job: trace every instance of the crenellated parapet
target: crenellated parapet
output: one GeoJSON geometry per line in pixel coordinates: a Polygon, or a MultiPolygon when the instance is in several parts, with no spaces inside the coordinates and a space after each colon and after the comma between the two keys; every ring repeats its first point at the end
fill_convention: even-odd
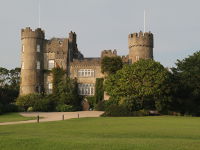
{"type": "Polygon", "coordinates": [[[109,57],[113,57],[117,56],[117,50],[115,48],[112,52],[112,50],[103,50],[101,53],[101,58],[105,57],[105,56],[109,57]]]}
{"type": "Polygon", "coordinates": [[[38,29],[33,30],[29,27],[25,27],[27,28],[21,30],[21,39],[27,38],[31,38],[44,39],[45,37],[45,32],[40,28],[36,28],[38,29]]]}
{"type": "Polygon", "coordinates": [[[129,48],[134,47],[140,46],[149,47],[153,48],[154,47],[153,40],[153,34],[150,32],[146,32],[144,33],[141,31],[138,33],[129,34],[128,38],[128,42],[129,48]]]}

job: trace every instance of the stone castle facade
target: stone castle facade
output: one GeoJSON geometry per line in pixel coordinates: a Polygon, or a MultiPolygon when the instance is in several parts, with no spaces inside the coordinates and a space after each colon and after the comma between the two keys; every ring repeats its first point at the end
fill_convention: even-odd
{"type": "MultiPolygon", "coordinates": [[[[102,58],[106,56],[110,57],[117,56],[117,50],[106,50],[102,51],[101,56],[96,58],[90,58],[84,57],[82,53],[78,50],[75,32],[70,32],[68,38],[53,38],[49,40],[45,39],[45,32],[39,28],[34,30],[28,27],[21,30],[21,39],[22,43],[21,56],[21,76],[20,91],[20,95],[24,95],[32,93],[41,93],[39,92],[51,93],[53,88],[52,79],[53,81],[52,75],[46,72],[50,70],[55,67],[60,67],[66,70],[67,75],[72,78],[76,78],[78,82],[79,92],[80,95],[89,96],[94,95],[95,91],[95,86],[96,78],[103,78],[104,76],[101,71],[101,62],[102,58]]],[[[122,61],[125,63],[133,63],[141,59],[153,59],[153,34],[149,32],[140,32],[128,35],[128,40],[129,54],[126,56],[122,56],[122,61]]]]}

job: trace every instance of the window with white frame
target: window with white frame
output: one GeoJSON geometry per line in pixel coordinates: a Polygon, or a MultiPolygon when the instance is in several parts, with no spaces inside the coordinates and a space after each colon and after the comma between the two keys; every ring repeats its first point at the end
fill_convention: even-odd
{"type": "Polygon", "coordinates": [[[37,48],[37,52],[40,52],[40,45],[38,43],[37,48]]]}
{"type": "Polygon", "coordinates": [[[37,61],[37,69],[40,69],[40,61],[37,61]]]}
{"type": "Polygon", "coordinates": [[[95,89],[94,84],[89,84],[83,83],[85,84],[78,84],[79,94],[80,95],[94,95],[95,94],[94,91],[94,87],[95,89]]]}
{"type": "Polygon", "coordinates": [[[139,61],[140,57],[138,56],[136,56],[136,61],[139,61]]]}
{"type": "Polygon", "coordinates": [[[54,60],[49,60],[48,63],[48,69],[50,70],[54,68],[55,64],[54,60]]]}
{"type": "Polygon", "coordinates": [[[53,84],[52,83],[48,83],[48,91],[50,95],[53,91],[53,84]]]}
{"type": "Polygon", "coordinates": [[[22,51],[23,53],[25,48],[24,45],[22,45],[22,51]]]}
{"type": "Polygon", "coordinates": [[[24,62],[22,62],[22,64],[21,68],[24,69],[24,62]]]}
{"type": "Polygon", "coordinates": [[[94,77],[94,70],[92,69],[82,69],[78,70],[78,77],[94,77]]]}

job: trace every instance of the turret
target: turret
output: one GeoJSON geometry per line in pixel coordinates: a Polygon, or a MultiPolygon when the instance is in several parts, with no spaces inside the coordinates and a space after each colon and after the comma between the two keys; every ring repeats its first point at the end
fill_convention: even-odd
{"type": "Polygon", "coordinates": [[[129,54],[129,60],[132,64],[140,59],[153,59],[153,46],[154,48],[153,41],[153,34],[149,32],[146,32],[144,33],[140,31],[141,32],[137,33],[129,34],[128,38],[129,54]]]}
{"type": "Polygon", "coordinates": [[[39,93],[43,91],[44,84],[43,67],[43,47],[45,35],[44,31],[43,31],[39,28],[34,31],[30,28],[28,27],[26,28],[21,30],[21,41],[22,45],[21,54],[21,76],[20,91],[20,95],[24,95],[32,93],[39,93]]]}

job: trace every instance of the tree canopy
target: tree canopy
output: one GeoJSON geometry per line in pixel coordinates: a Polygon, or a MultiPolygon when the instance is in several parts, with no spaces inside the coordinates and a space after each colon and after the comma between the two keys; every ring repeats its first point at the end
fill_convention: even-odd
{"type": "Polygon", "coordinates": [[[107,56],[103,58],[101,64],[101,69],[102,73],[112,74],[116,73],[116,71],[120,70],[123,66],[122,60],[121,57],[118,56],[114,57],[107,57],[107,56]]]}
{"type": "Polygon", "coordinates": [[[189,114],[200,115],[200,51],[182,60],[178,60],[176,64],[176,67],[172,68],[173,76],[173,97],[174,95],[173,106],[174,110],[178,110],[179,111],[183,114],[189,114]]]}
{"type": "Polygon", "coordinates": [[[115,73],[117,74],[110,75],[105,81],[105,89],[112,99],[118,100],[118,104],[125,104],[131,109],[129,110],[151,109],[155,109],[162,110],[163,108],[163,103],[166,99],[164,98],[166,94],[169,90],[167,84],[167,83],[169,79],[169,74],[168,70],[164,68],[161,64],[152,60],[148,59],[149,60],[141,60],[131,65],[127,65],[125,66],[120,70],[115,73]]]}

